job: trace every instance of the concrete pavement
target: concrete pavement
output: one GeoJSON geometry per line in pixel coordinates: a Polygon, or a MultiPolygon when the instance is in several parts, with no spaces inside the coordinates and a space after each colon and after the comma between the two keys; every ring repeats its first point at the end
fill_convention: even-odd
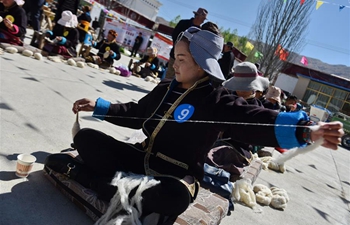
{"type": "MultiPolygon", "coordinates": [[[[71,131],[75,117],[71,111],[72,103],[79,98],[86,97],[93,99],[102,97],[113,102],[136,101],[150,91],[156,85],[133,76],[127,78],[111,74],[107,71],[98,70],[88,67],[82,68],[72,67],[63,63],[56,63],[45,59],[40,61],[17,54],[6,53],[0,57],[0,225],[39,225],[43,224],[58,225],[68,224],[72,225],[93,224],[92,220],[75,205],[58,191],[43,175],[42,169],[45,157],[49,154],[58,152],[69,147],[72,140],[71,131]],[[28,178],[19,178],[15,176],[16,156],[21,153],[31,153],[37,157],[37,161],[33,167],[33,171],[28,178]]],[[[287,163],[287,171],[283,174],[272,171],[262,171],[255,183],[287,189],[290,199],[285,212],[267,207],[262,207],[262,213],[256,213],[251,209],[239,203],[235,203],[235,211],[229,216],[225,217],[221,224],[260,224],[264,225],[279,224],[317,224],[321,225],[334,224],[350,224],[350,151],[341,148],[337,151],[333,151],[321,147],[315,151],[304,155],[300,155],[287,163]]],[[[81,127],[90,127],[101,130],[121,140],[126,140],[133,130],[110,125],[106,122],[99,121],[91,117],[91,113],[81,113],[81,127]]],[[[123,55],[121,60],[117,62],[126,65],[130,58],[123,55]]],[[[274,151],[274,155],[280,154],[274,151]]]]}

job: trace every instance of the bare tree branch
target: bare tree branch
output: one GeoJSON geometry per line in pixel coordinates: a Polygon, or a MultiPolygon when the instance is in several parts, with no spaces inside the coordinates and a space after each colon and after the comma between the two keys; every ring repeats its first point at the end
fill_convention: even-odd
{"type": "MultiPolygon", "coordinates": [[[[294,52],[297,53],[304,47],[304,40],[310,20],[310,16],[313,9],[313,1],[306,1],[301,6],[300,1],[283,1],[276,0],[272,1],[261,1],[258,11],[256,20],[249,34],[249,38],[254,41],[254,50],[260,52],[264,55],[260,60],[260,64],[265,75],[271,80],[273,80],[280,69],[284,66],[285,62],[280,60],[279,55],[275,53],[279,45],[284,49],[289,52],[288,59],[290,59],[296,54],[290,54],[294,52]]],[[[252,53],[249,57],[253,57],[252,53]]]]}

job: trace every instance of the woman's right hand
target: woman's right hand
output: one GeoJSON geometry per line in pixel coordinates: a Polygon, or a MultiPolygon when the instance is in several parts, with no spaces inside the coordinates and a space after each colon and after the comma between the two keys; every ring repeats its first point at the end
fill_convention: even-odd
{"type": "Polygon", "coordinates": [[[85,98],[82,98],[84,99],[77,100],[77,101],[73,103],[73,107],[72,110],[74,113],[75,114],[80,111],[94,111],[95,107],[95,102],[96,101],[85,98]]]}

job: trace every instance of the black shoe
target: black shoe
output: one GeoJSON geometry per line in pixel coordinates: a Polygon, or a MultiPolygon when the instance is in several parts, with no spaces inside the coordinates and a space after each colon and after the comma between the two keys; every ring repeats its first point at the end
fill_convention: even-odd
{"type": "Polygon", "coordinates": [[[57,153],[59,154],[52,154],[46,157],[45,161],[45,165],[56,172],[63,174],[72,179],[75,179],[79,171],[82,164],[76,160],[71,156],[68,154],[63,154],[57,153]]]}

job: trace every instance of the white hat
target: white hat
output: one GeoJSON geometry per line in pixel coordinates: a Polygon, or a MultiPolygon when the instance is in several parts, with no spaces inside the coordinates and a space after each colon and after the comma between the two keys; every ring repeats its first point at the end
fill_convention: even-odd
{"type": "Polygon", "coordinates": [[[237,64],[235,68],[234,69],[233,77],[223,83],[222,85],[228,89],[232,90],[233,91],[251,91],[251,90],[264,92],[262,91],[266,90],[269,86],[269,80],[266,78],[258,75],[257,67],[252,63],[250,62],[244,62],[237,64]]]}
{"type": "Polygon", "coordinates": [[[67,10],[62,12],[61,17],[58,21],[57,23],[65,27],[68,27],[73,28],[77,27],[78,22],[77,19],[76,15],[75,15],[70,11],[67,10]]]}
{"type": "Polygon", "coordinates": [[[281,89],[277,87],[273,86],[271,86],[268,91],[265,97],[267,98],[265,99],[272,99],[278,102],[281,102],[281,98],[280,97],[281,93],[281,89]]]}

